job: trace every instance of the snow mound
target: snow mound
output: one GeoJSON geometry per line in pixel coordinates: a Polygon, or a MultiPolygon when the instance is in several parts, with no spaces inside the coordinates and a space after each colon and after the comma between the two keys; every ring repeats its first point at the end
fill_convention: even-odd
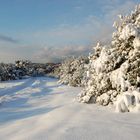
{"type": "Polygon", "coordinates": [[[124,94],[118,96],[117,98],[118,98],[115,104],[116,106],[116,111],[119,112],[125,112],[136,111],[140,111],[140,92],[139,92],[135,90],[133,91],[127,91],[123,93],[124,94]]]}

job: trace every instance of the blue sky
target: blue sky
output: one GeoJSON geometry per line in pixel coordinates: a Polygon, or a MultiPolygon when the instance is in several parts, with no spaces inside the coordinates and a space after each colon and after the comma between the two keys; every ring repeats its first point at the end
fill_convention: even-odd
{"type": "Polygon", "coordinates": [[[140,0],[76,0],[0,0],[0,51],[0,61],[7,62],[12,62],[16,59],[30,59],[33,61],[42,62],[53,61],[58,60],[65,57],[69,55],[74,55],[87,54],[91,48],[92,44],[94,44],[98,41],[106,42],[110,37],[112,30],[112,22],[116,19],[118,14],[123,13],[127,13],[134,8],[135,4],[139,3],[140,0]]]}

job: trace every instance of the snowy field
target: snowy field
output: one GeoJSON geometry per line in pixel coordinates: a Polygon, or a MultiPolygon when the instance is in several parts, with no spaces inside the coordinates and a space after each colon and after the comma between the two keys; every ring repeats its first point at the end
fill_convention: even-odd
{"type": "Polygon", "coordinates": [[[77,103],[74,99],[81,90],[81,88],[75,88],[57,84],[57,80],[55,79],[44,77],[40,77],[38,78],[33,78],[22,80],[6,82],[0,83],[0,96],[2,96],[0,99],[0,140],[140,140],[140,114],[136,113],[115,113],[112,109],[92,104],[85,104],[77,103]]]}

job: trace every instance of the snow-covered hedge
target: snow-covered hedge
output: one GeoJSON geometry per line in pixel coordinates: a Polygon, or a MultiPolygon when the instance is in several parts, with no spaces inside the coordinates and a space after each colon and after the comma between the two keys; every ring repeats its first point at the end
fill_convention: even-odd
{"type": "Polygon", "coordinates": [[[88,62],[88,58],[86,57],[81,57],[77,58],[71,58],[66,60],[61,64],[60,69],[59,78],[60,78],[59,82],[65,84],[72,86],[83,86],[83,82],[82,81],[84,77],[84,73],[86,68],[86,66],[88,62]]]}
{"type": "Polygon", "coordinates": [[[120,21],[113,23],[117,30],[113,34],[112,39],[112,43],[108,46],[103,46],[98,43],[95,49],[95,53],[89,56],[90,61],[89,66],[87,73],[88,81],[85,89],[79,94],[78,99],[80,102],[84,102],[86,103],[91,102],[98,103],[105,106],[113,103],[116,107],[116,111],[123,112],[135,110],[140,110],[140,5],[138,5],[134,11],[128,16],[120,16],[120,21]]]}

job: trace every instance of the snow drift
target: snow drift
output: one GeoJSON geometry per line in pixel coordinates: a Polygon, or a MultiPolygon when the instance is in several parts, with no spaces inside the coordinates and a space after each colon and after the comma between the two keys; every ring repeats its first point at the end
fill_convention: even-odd
{"type": "Polygon", "coordinates": [[[72,87],[58,84],[56,79],[45,77],[32,77],[27,79],[12,81],[8,81],[0,83],[0,93],[5,95],[4,99],[7,100],[0,105],[0,136],[1,140],[139,140],[140,136],[139,129],[140,131],[140,119],[139,114],[132,114],[128,113],[122,114],[116,114],[109,108],[100,107],[95,104],[90,105],[80,104],[72,100],[82,89],[78,87],[72,87]]]}

